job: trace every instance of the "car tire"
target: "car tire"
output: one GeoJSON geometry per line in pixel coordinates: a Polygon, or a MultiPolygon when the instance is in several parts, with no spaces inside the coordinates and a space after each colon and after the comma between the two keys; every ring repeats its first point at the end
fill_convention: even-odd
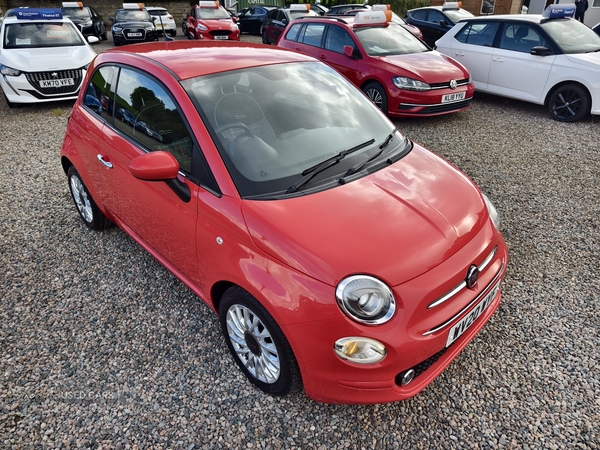
{"type": "Polygon", "coordinates": [[[549,113],[554,120],[565,122],[574,122],[580,120],[585,117],[590,113],[590,98],[586,89],[574,83],[568,83],[557,88],[550,94],[547,105],[549,113]]]}
{"type": "Polygon", "coordinates": [[[107,39],[107,33],[105,32],[103,33],[102,33],[100,37],[102,39],[100,40],[106,41],[107,39]]]}
{"type": "Polygon", "coordinates": [[[169,33],[171,37],[175,37],[177,34],[177,30],[173,29],[175,30],[171,30],[169,33]]]}
{"type": "Polygon", "coordinates": [[[70,166],[67,172],[68,181],[73,200],[78,211],[85,224],[91,229],[99,231],[109,227],[111,223],[104,215],[97,206],[80,177],[79,173],[74,166],[70,166]]]}
{"type": "Polygon", "coordinates": [[[262,36],[262,43],[265,44],[270,45],[266,31],[263,29],[261,34],[262,36]]]}
{"type": "Polygon", "coordinates": [[[365,93],[374,104],[386,114],[387,114],[388,110],[388,106],[387,95],[385,90],[379,83],[375,82],[371,82],[366,85],[362,88],[363,92],[365,93]]]}
{"type": "Polygon", "coordinates": [[[193,40],[197,39],[194,31],[190,31],[187,33],[188,39],[192,39],[193,40]]]}
{"type": "Polygon", "coordinates": [[[290,393],[299,391],[302,385],[299,368],[290,345],[280,328],[264,307],[251,295],[247,291],[235,286],[225,291],[219,306],[219,315],[222,331],[232,356],[242,371],[251,382],[266,393],[277,396],[284,396],[290,393]]]}

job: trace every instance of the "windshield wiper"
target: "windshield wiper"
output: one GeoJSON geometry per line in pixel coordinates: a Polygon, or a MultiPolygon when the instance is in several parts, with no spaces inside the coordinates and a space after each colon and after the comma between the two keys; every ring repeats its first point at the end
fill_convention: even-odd
{"type": "Polygon", "coordinates": [[[348,170],[342,177],[342,179],[355,173],[362,169],[365,165],[372,161],[381,155],[393,139],[395,134],[398,130],[400,126],[396,126],[392,132],[386,138],[383,143],[379,146],[379,150],[374,154],[366,159],[358,163],[352,167],[348,169],[348,170]]]}
{"type": "Polygon", "coordinates": [[[342,151],[320,163],[306,169],[302,173],[302,178],[301,178],[287,189],[286,194],[292,193],[298,190],[299,188],[307,183],[318,174],[338,163],[349,154],[375,143],[375,138],[370,140],[349,149],[342,151]]]}

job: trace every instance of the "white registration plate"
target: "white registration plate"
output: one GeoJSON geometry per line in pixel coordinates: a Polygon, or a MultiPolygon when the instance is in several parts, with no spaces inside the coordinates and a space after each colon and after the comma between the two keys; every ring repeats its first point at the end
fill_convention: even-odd
{"type": "Polygon", "coordinates": [[[487,294],[471,312],[455,325],[451,328],[447,339],[446,348],[456,341],[483,313],[489,306],[492,302],[500,289],[500,283],[497,283],[495,287],[487,294]]]}
{"type": "Polygon", "coordinates": [[[456,101],[463,100],[465,97],[465,92],[457,92],[459,93],[447,94],[442,96],[442,103],[454,102],[456,101]]]}
{"type": "Polygon", "coordinates": [[[134,32],[133,33],[129,33],[128,32],[127,37],[141,37],[144,35],[140,32],[134,32]]]}
{"type": "Polygon", "coordinates": [[[40,87],[45,88],[60,87],[65,86],[74,85],[74,81],[73,78],[68,78],[64,79],[42,80],[39,81],[40,87]]]}
{"type": "Polygon", "coordinates": [[[228,36],[215,36],[214,39],[217,40],[227,40],[228,38],[228,36]]]}

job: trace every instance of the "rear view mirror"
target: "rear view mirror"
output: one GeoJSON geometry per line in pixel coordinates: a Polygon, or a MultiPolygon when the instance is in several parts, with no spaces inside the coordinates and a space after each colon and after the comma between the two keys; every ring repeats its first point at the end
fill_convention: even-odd
{"type": "Polygon", "coordinates": [[[530,52],[531,55],[540,56],[547,56],[551,53],[550,52],[548,48],[543,46],[533,46],[530,52]]]}
{"type": "Polygon", "coordinates": [[[132,160],[128,167],[131,174],[136,178],[147,181],[163,181],[176,178],[179,170],[179,163],[172,154],[162,151],[154,151],[139,156],[132,160]]]}

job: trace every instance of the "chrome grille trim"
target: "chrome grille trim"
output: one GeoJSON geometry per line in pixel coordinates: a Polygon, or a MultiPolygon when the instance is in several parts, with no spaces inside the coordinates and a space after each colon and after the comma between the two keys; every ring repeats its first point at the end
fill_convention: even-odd
{"type": "MultiPolygon", "coordinates": [[[[457,294],[466,287],[466,280],[463,281],[447,293],[433,302],[428,305],[427,309],[433,308],[445,302],[457,294]]],[[[487,258],[486,258],[478,268],[479,272],[482,273],[492,260],[498,250],[496,246],[487,258]]]]}
{"type": "Polygon", "coordinates": [[[499,270],[492,280],[488,285],[484,291],[483,291],[463,309],[450,319],[438,326],[422,334],[425,336],[432,334],[445,328],[455,321],[463,314],[481,299],[484,295],[488,293],[498,280],[501,274],[504,267],[504,261],[502,261],[502,264],[499,270]]]}
{"type": "MultiPolygon", "coordinates": [[[[450,88],[450,81],[443,83],[434,83],[430,84],[430,90],[446,89],[450,88]]],[[[456,80],[457,82],[457,87],[462,86],[468,85],[469,83],[469,79],[464,79],[460,80],[456,80]]]]}

